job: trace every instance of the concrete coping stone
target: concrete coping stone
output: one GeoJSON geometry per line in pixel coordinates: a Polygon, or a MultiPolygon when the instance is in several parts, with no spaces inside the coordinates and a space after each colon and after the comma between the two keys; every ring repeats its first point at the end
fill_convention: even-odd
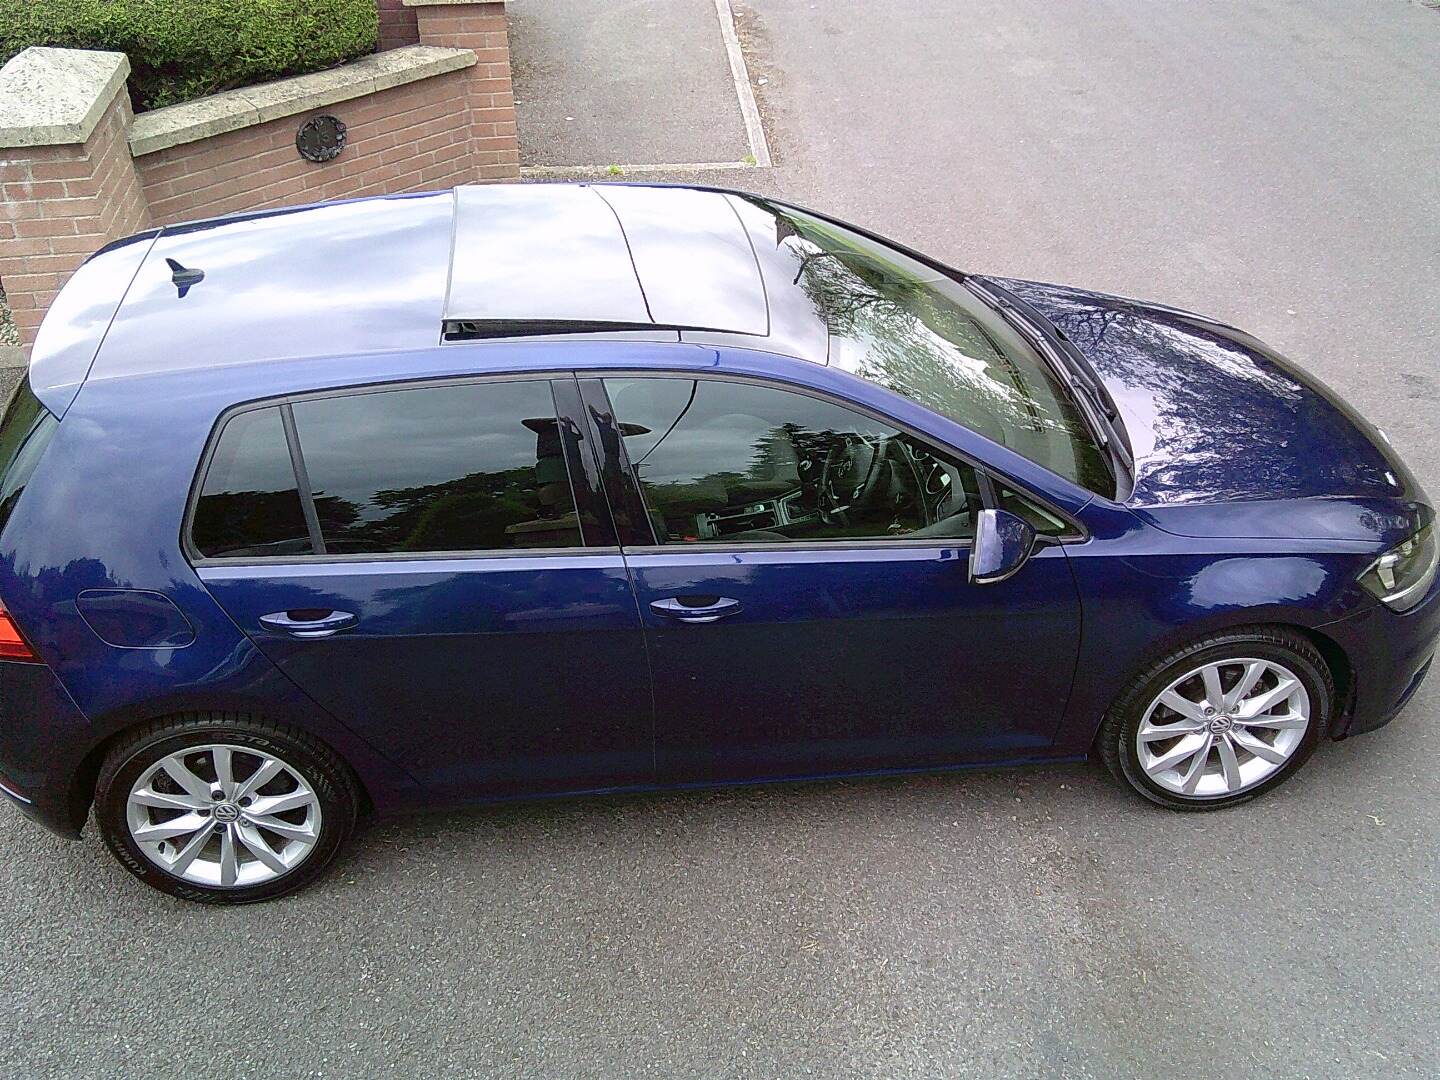
{"type": "Polygon", "coordinates": [[[0,148],[83,144],[93,133],[102,115],[123,88],[131,68],[126,54],[115,52],[30,46],[19,53],[0,69],[0,148]]]}
{"type": "Polygon", "coordinates": [[[20,346],[0,345],[0,368],[27,367],[27,361],[23,350],[20,346]]]}
{"type": "Polygon", "coordinates": [[[471,6],[486,3],[503,3],[507,0],[401,0],[403,6],[409,7],[467,5],[471,6]]]}
{"type": "Polygon", "coordinates": [[[365,56],[328,70],[245,87],[146,112],[135,117],[129,137],[131,153],[137,157],[223,133],[238,130],[472,66],[477,62],[473,49],[413,45],[365,56]]]}

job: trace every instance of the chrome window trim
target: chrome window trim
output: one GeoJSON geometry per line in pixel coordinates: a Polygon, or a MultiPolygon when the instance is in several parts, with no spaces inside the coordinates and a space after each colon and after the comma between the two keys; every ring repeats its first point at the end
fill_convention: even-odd
{"type": "MultiPolygon", "coordinates": [[[[252,556],[228,558],[203,556],[190,540],[194,514],[208,469],[226,424],[236,415],[305,401],[449,385],[468,385],[515,381],[554,381],[558,379],[662,378],[752,383],[824,401],[886,424],[952,456],[984,475],[1008,485],[1073,527],[1076,532],[1038,538],[1041,544],[1078,544],[1090,540],[1089,530],[1073,516],[1057,507],[1022,483],[954,446],[878,410],[831,393],[774,376],[704,370],[608,367],[578,370],[560,366],[545,369],[398,379],[296,392],[237,403],[217,415],[194,473],[181,524],[180,547],[193,567],[301,565],[332,562],[423,561],[525,557],[574,557],[580,554],[646,554],[690,552],[704,553],[813,550],[842,550],[842,543],[807,540],[729,545],[711,544],[661,545],[596,548],[477,549],[458,552],[377,553],[317,553],[257,559],[252,556]]],[[[944,544],[929,540],[876,538],[850,548],[870,549],[891,547],[970,548],[970,539],[944,544]]],[[[482,343],[458,343],[475,348],[482,343]]]]}
{"type": "Polygon", "coordinates": [[[251,557],[235,558],[197,558],[192,564],[198,569],[225,570],[259,569],[269,567],[367,563],[443,561],[462,562],[492,561],[497,559],[575,557],[602,557],[612,559],[622,556],[622,549],[617,546],[600,548],[479,549],[429,552],[369,553],[341,553],[321,555],[292,555],[263,559],[251,557]]]}
{"type": "Polygon", "coordinates": [[[665,545],[631,546],[622,549],[625,556],[658,555],[746,553],[813,551],[839,552],[844,551],[856,552],[904,549],[946,551],[970,550],[974,539],[966,538],[940,544],[935,540],[906,540],[902,538],[888,538],[856,542],[854,537],[831,542],[811,540],[752,542],[740,544],[684,543],[665,545]]]}

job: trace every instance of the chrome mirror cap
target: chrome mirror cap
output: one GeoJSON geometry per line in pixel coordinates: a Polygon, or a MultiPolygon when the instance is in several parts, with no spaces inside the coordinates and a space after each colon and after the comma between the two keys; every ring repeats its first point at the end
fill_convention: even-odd
{"type": "Polygon", "coordinates": [[[1036,543],[1036,532],[1032,525],[1015,514],[1002,509],[985,509],[980,512],[970,558],[970,580],[976,584],[989,584],[1003,581],[1018,571],[1029,557],[1036,543]]]}

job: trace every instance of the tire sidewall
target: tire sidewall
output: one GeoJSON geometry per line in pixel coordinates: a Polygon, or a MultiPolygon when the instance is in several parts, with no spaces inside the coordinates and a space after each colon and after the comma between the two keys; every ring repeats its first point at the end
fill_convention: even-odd
{"type": "Polygon", "coordinates": [[[1313,657],[1262,636],[1236,635],[1221,642],[1207,643],[1184,653],[1140,681],[1126,695],[1118,710],[1123,721],[1118,726],[1117,759],[1126,780],[1144,797],[1164,806],[1187,809],[1217,809],[1247,802],[1277,786],[1299,769],[1314,751],[1331,715],[1333,695],[1329,678],[1313,657]],[[1206,798],[1185,798],[1165,789],[1146,775],[1139,761],[1135,735],[1151,703],[1172,682],[1188,671],[1210,663],[1246,657],[1269,660],[1283,665],[1299,678],[1310,699],[1310,722],[1301,743],[1289,760],[1261,783],[1237,794],[1206,798]]]}
{"type": "Polygon", "coordinates": [[[334,767],[306,745],[281,734],[258,731],[247,726],[218,724],[210,727],[188,726],[182,731],[160,731],[126,749],[101,772],[95,803],[96,820],[107,846],[127,870],[150,886],[180,898],[215,903],[241,904],[271,899],[300,889],[324,873],[354,826],[356,800],[334,767]],[[320,801],[321,832],[315,846],[301,864],[284,876],[252,886],[225,889],[187,881],[163,871],[141,851],[129,831],[127,816],[128,796],[137,778],[160,759],[205,743],[227,743],[275,756],[303,775],[320,801]]]}

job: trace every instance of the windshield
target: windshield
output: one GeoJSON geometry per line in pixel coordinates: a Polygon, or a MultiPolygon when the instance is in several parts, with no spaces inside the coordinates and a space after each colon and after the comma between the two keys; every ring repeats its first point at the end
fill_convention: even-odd
{"type": "Polygon", "coordinates": [[[789,248],[796,266],[794,279],[829,328],[828,363],[918,402],[1088,489],[1111,498],[1116,488],[1106,457],[1065,385],[1030,345],[965,286],[932,267],[837,224],[794,209],[766,203],[766,210],[776,216],[777,246],[789,248]]]}

